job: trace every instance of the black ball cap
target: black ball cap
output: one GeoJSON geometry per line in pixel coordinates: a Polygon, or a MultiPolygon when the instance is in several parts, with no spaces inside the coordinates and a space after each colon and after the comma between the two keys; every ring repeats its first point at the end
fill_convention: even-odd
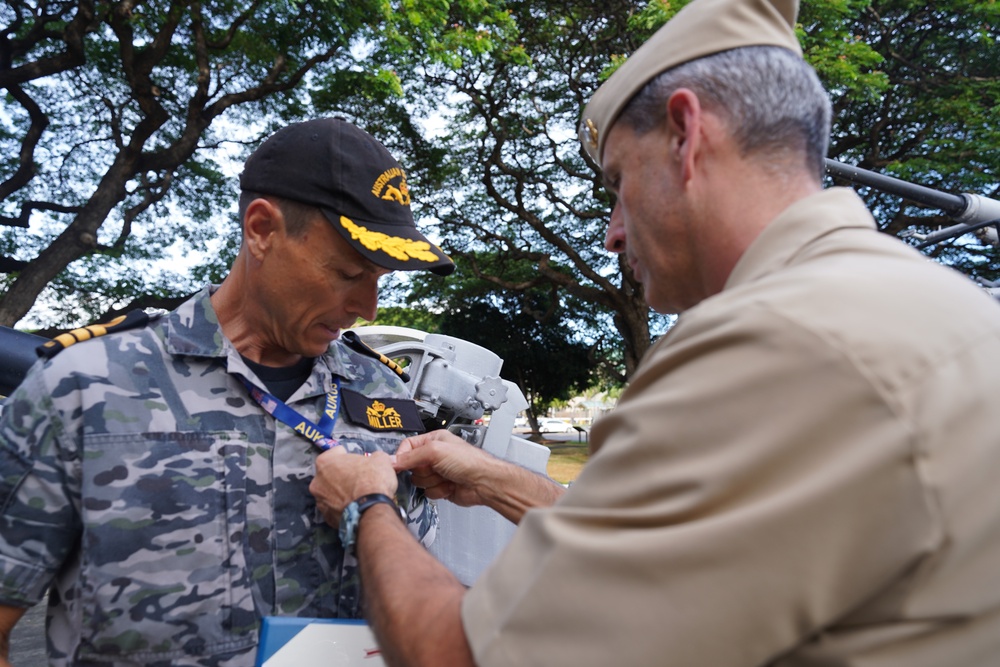
{"type": "Polygon", "coordinates": [[[249,157],[240,176],[241,190],[284,198],[319,208],[338,232],[362,255],[377,265],[392,270],[430,270],[439,275],[448,275],[455,269],[454,262],[416,228],[410,207],[410,196],[403,169],[382,144],[369,134],[344,119],[336,118],[320,118],[287,126],[271,136],[249,157]]]}

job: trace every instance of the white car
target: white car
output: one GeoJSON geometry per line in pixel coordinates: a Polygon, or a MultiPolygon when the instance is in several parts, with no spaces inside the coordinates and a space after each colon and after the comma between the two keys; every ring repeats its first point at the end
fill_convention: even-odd
{"type": "Polygon", "coordinates": [[[573,425],[561,419],[551,418],[543,418],[538,420],[538,423],[540,432],[563,433],[571,433],[575,431],[575,429],[573,425]]]}

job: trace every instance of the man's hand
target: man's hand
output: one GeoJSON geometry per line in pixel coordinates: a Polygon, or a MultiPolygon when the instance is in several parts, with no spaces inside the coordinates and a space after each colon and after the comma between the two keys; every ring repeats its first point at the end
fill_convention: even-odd
{"type": "MultiPolygon", "coordinates": [[[[461,667],[473,665],[470,648],[464,634],[460,611],[465,588],[440,562],[417,542],[399,519],[384,506],[377,505],[363,515],[356,546],[365,600],[365,617],[375,630],[387,664],[429,664],[461,667]]],[[[316,474],[309,489],[330,526],[338,527],[344,507],[362,495],[379,492],[393,497],[397,487],[397,475],[389,455],[379,451],[367,457],[349,453],[341,447],[334,447],[316,458],[316,474]]],[[[400,446],[400,452],[410,451],[411,446],[400,446]]]]}
{"type": "Polygon", "coordinates": [[[398,483],[397,477],[388,454],[380,451],[367,456],[348,453],[343,447],[333,447],[316,458],[316,474],[310,485],[309,489],[317,501],[317,505],[328,524],[334,527],[338,527],[343,510],[349,503],[366,494],[379,493],[394,497],[398,483]]]}
{"type": "Polygon", "coordinates": [[[395,468],[400,471],[411,470],[413,484],[424,489],[427,497],[433,499],[446,499],[460,506],[484,505],[496,511],[514,523],[518,523],[528,509],[551,505],[564,493],[564,488],[546,476],[534,473],[520,466],[499,459],[469,444],[457,436],[444,429],[403,439],[395,457],[395,468]]]}
{"type": "Polygon", "coordinates": [[[429,499],[446,499],[461,506],[485,505],[484,489],[478,488],[489,479],[488,471],[499,462],[493,457],[446,430],[438,430],[404,439],[395,455],[395,470],[400,471],[411,470],[414,485],[423,488],[429,499]]]}

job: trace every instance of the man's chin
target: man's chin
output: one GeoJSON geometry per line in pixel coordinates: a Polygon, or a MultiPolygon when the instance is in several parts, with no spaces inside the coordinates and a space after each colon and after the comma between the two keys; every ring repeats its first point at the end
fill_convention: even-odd
{"type": "Polygon", "coordinates": [[[324,326],[319,326],[316,331],[316,335],[306,342],[306,346],[307,350],[303,351],[303,354],[314,357],[319,356],[326,352],[332,342],[340,337],[341,329],[331,329],[324,326]]]}

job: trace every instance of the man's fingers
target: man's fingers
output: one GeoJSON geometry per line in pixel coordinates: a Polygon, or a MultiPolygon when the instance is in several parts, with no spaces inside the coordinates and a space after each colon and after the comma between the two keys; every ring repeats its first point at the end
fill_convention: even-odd
{"type": "Polygon", "coordinates": [[[401,441],[393,457],[406,456],[413,448],[410,438],[406,438],[401,441]]]}
{"type": "Polygon", "coordinates": [[[424,492],[427,498],[434,500],[449,499],[454,495],[455,485],[450,482],[444,481],[440,484],[432,487],[425,488],[424,492]]]}
{"type": "Polygon", "coordinates": [[[411,480],[413,484],[421,488],[429,488],[441,484],[446,479],[429,468],[417,468],[412,471],[411,480]]]}
{"type": "Polygon", "coordinates": [[[431,431],[426,433],[409,436],[402,441],[400,445],[400,451],[407,451],[417,449],[424,446],[429,442],[435,440],[442,431],[431,431]]]}
{"type": "Polygon", "coordinates": [[[309,488],[325,518],[333,525],[343,508],[354,499],[369,493],[384,493],[391,496],[396,492],[398,480],[389,456],[386,452],[378,451],[368,456],[348,453],[343,447],[337,447],[320,454],[316,460],[316,475],[310,483],[309,488]]]}
{"type": "Polygon", "coordinates": [[[419,468],[427,468],[428,470],[432,467],[436,457],[433,447],[426,446],[426,441],[414,445],[414,448],[405,450],[403,446],[401,445],[395,456],[394,468],[398,471],[411,470],[419,468]]]}
{"type": "Polygon", "coordinates": [[[332,463],[336,457],[346,455],[347,453],[346,449],[341,446],[337,446],[324,451],[316,459],[316,468],[318,469],[332,463]]]}

